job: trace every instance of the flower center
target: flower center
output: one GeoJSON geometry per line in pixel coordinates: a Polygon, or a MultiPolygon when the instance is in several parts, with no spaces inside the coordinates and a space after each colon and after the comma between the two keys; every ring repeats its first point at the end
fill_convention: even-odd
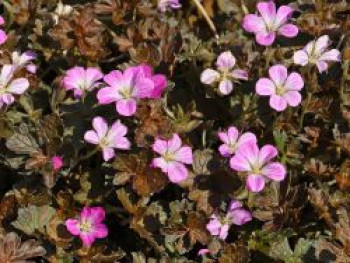
{"type": "Polygon", "coordinates": [[[286,89],[285,89],[284,85],[276,85],[276,94],[279,95],[284,95],[286,93],[286,89]]]}
{"type": "Polygon", "coordinates": [[[163,158],[167,161],[165,162],[170,162],[174,160],[174,154],[170,152],[166,152],[163,156],[163,158]]]}
{"type": "Polygon", "coordinates": [[[131,98],[133,97],[132,94],[132,88],[128,87],[122,87],[119,91],[120,95],[125,99],[131,98]]]}
{"type": "Polygon", "coordinates": [[[92,227],[92,225],[90,221],[86,220],[81,222],[79,228],[80,226],[80,231],[83,232],[87,233],[91,231],[92,227]]]}
{"type": "Polygon", "coordinates": [[[261,168],[258,166],[252,166],[252,173],[257,174],[261,174],[261,168]]]}
{"type": "Polygon", "coordinates": [[[101,149],[102,148],[108,147],[109,143],[109,141],[107,137],[103,137],[100,141],[99,146],[100,144],[101,149]]]}

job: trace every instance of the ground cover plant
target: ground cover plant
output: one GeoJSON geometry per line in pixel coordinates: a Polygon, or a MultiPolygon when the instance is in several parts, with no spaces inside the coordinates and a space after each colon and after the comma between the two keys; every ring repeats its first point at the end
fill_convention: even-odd
{"type": "Polygon", "coordinates": [[[221,263],[270,262],[330,262],[343,263],[350,262],[350,88],[350,39],[350,4],[345,0],[278,0],[274,1],[234,0],[2,0],[0,8],[0,174],[0,263],[19,262],[217,262],[221,263]]]}

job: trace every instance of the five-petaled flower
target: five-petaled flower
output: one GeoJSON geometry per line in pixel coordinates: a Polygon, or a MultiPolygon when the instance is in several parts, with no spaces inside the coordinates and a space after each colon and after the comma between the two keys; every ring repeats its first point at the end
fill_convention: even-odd
{"type": "Polygon", "coordinates": [[[169,11],[173,9],[178,9],[182,7],[182,6],[179,2],[179,0],[159,0],[158,4],[158,8],[161,12],[165,12],[169,10],[169,11]]]}
{"type": "Polygon", "coordinates": [[[188,146],[182,146],[182,141],[178,134],[174,134],[170,140],[164,140],[157,138],[153,145],[153,151],[161,155],[161,156],[153,159],[152,165],[159,168],[168,175],[169,180],[174,183],[178,183],[182,181],[187,179],[188,175],[188,171],[185,164],[192,164],[193,162],[192,149],[188,146]]]}
{"type": "Polygon", "coordinates": [[[341,56],[340,51],[336,49],[332,49],[328,50],[328,48],[331,44],[330,40],[328,35],[324,35],[316,40],[310,42],[301,50],[294,52],[294,63],[304,66],[308,64],[316,64],[317,68],[320,73],[327,70],[328,66],[327,62],[333,61],[337,62],[341,61],[341,56]]]}
{"type": "Polygon", "coordinates": [[[108,233],[108,229],[106,225],[101,222],[105,219],[105,210],[101,207],[84,207],[78,219],[70,219],[66,220],[66,225],[67,229],[72,235],[80,237],[84,245],[90,247],[94,243],[97,238],[103,238],[107,237],[108,233]]]}
{"type": "Polygon", "coordinates": [[[236,171],[241,172],[246,172],[248,175],[246,183],[247,189],[253,192],[259,192],[264,189],[265,185],[265,181],[269,179],[276,181],[282,181],[286,176],[286,171],[285,166],[278,162],[272,162],[270,161],[278,155],[278,150],[274,146],[270,145],[266,145],[259,149],[258,145],[251,141],[246,143],[243,148],[242,146],[237,153],[231,158],[230,163],[231,168],[236,171]]]}
{"type": "MultiPolygon", "coordinates": [[[[4,44],[5,43],[7,39],[7,35],[6,32],[1,29],[0,30],[0,45],[4,44]]],[[[2,16],[0,16],[0,26],[4,25],[5,22],[2,16]]]]}
{"type": "Polygon", "coordinates": [[[216,214],[212,215],[209,222],[206,226],[207,230],[214,236],[218,236],[220,239],[224,240],[227,238],[230,226],[233,224],[238,225],[242,225],[252,220],[251,212],[243,208],[241,202],[236,200],[232,200],[228,208],[227,214],[223,217],[216,214]]]}
{"type": "Polygon", "coordinates": [[[227,157],[231,156],[231,155],[235,154],[235,152],[239,150],[240,147],[244,146],[245,143],[249,141],[257,142],[257,138],[256,137],[253,133],[247,132],[240,135],[240,134],[236,127],[232,126],[230,127],[229,127],[227,131],[223,132],[219,132],[218,135],[220,139],[224,144],[220,145],[219,147],[219,151],[222,156],[227,157]]]}
{"type": "Polygon", "coordinates": [[[12,65],[15,71],[18,70],[20,70],[22,68],[26,68],[26,70],[30,73],[35,74],[36,72],[36,65],[35,65],[31,62],[37,58],[37,57],[36,53],[32,51],[26,51],[22,53],[22,54],[17,51],[16,51],[12,53],[12,65]]]}
{"type": "Polygon", "coordinates": [[[127,127],[118,120],[113,123],[111,127],[108,127],[106,120],[99,116],[98,116],[93,119],[92,123],[94,130],[90,130],[85,133],[84,137],[85,141],[89,142],[89,143],[98,145],[102,149],[104,161],[108,161],[115,156],[115,149],[119,149],[126,150],[130,149],[131,145],[130,141],[124,136],[127,134],[127,127]]]}
{"type": "Polygon", "coordinates": [[[272,44],[275,40],[277,34],[290,38],[297,36],[298,32],[298,27],[292,24],[287,23],[293,12],[293,10],[291,7],[284,5],[280,6],[276,12],[276,7],[275,2],[271,1],[269,2],[261,2],[257,4],[257,8],[261,16],[253,14],[249,14],[245,16],[243,23],[243,27],[247,32],[254,33],[256,37],[256,41],[261,45],[268,46],[272,44]]]}
{"type": "Polygon", "coordinates": [[[9,105],[13,104],[15,99],[14,95],[20,95],[22,94],[28,89],[29,85],[29,81],[25,78],[21,78],[13,79],[14,71],[14,69],[12,65],[4,65],[1,71],[0,78],[0,109],[5,105],[9,105]]]}
{"type": "Polygon", "coordinates": [[[74,67],[68,70],[67,71],[65,76],[63,79],[63,84],[66,90],[73,90],[75,99],[76,98],[80,98],[86,91],[90,91],[97,87],[100,83],[99,80],[103,78],[103,75],[100,70],[90,67],[86,68],[86,69],[82,67],[74,67]]]}
{"type": "Polygon", "coordinates": [[[256,91],[259,95],[266,96],[270,96],[269,103],[271,107],[277,111],[284,111],[288,105],[295,107],[299,105],[302,99],[300,91],[304,86],[304,81],[299,73],[293,72],[288,75],[287,68],[282,65],[274,65],[269,70],[269,74],[270,78],[260,78],[256,84],[256,91]]]}
{"type": "Polygon", "coordinates": [[[218,71],[211,69],[207,69],[202,72],[200,79],[202,83],[210,85],[219,82],[219,87],[218,92],[223,95],[229,95],[233,89],[233,85],[232,81],[243,80],[248,80],[248,73],[244,70],[238,69],[232,70],[236,63],[236,59],[230,51],[225,52],[221,53],[217,59],[216,64],[218,71]]]}
{"type": "Polygon", "coordinates": [[[116,104],[116,109],[119,114],[123,116],[131,116],[135,114],[137,107],[137,100],[143,98],[149,98],[154,91],[154,84],[153,80],[144,76],[145,70],[141,68],[137,67],[130,67],[123,72],[116,70],[111,72],[104,77],[104,81],[110,86],[108,86],[99,90],[97,97],[100,104],[109,104],[115,102],[116,104]]]}

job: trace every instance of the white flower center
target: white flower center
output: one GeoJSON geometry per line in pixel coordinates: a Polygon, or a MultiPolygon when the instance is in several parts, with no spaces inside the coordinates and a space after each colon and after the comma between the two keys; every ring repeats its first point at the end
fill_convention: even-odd
{"type": "Polygon", "coordinates": [[[124,99],[128,99],[133,97],[133,89],[130,87],[124,86],[126,87],[122,87],[119,91],[119,93],[124,99]]]}
{"type": "Polygon", "coordinates": [[[81,232],[83,232],[87,233],[91,232],[92,226],[91,222],[89,220],[85,220],[81,222],[79,226],[81,232]]]}
{"type": "Polygon", "coordinates": [[[286,93],[286,89],[285,89],[284,85],[276,85],[276,94],[279,95],[284,95],[286,93]]]}
{"type": "Polygon", "coordinates": [[[174,160],[175,158],[174,153],[169,152],[165,152],[167,153],[163,154],[163,156],[162,156],[166,162],[170,162],[174,160]]]}

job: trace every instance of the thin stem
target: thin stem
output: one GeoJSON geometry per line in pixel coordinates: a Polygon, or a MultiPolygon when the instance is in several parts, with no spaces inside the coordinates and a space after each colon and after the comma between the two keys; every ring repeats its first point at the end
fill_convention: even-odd
{"type": "Polygon", "coordinates": [[[204,17],[208,24],[210,28],[213,32],[216,39],[219,39],[219,35],[218,34],[215,26],[208,14],[201,3],[200,4],[199,0],[193,0],[193,1],[201,13],[204,17]]]}

